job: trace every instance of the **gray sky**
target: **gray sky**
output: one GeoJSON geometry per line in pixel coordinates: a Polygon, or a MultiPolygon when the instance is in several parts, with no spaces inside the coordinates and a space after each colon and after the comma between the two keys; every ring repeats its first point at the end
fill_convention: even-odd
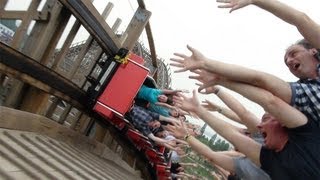
{"type": "MultiPolygon", "coordinates": [[[[227,9],[218,9],[215,0],[145,0],[146,8],[152,12],[150,22],[153,33],[157,54],[161,57],[167,60],[172,56],[174,52],[178,52],[190,54],[186,49],[186,45],[188,44],[199,50],[206,56],[214,59],[236,64],[267,72],[275,75],[287,81],[295,81],[296,79],[288,70],[283,61],[284,50],[291,44],[297,40],[302,38],[295,27],[285,23],[269,13],[254,6],[245,7],[230,14],[227,9]]],[[[123,22],[120,27],[120,31],[124,31],[138,5],[136,0],[113,0],[109,1],[101,0],[95,0],[94,4],[101,13],[108,2],[114,2],[114,7],[106,22],[111,26],[117,17],[121,18],[123,22]]],[[[285,3],[306,13],[320,24],[320,1],[312,0],[281,0],[285,3]]],[[[196,88],[192,81],[188,79],[188,73],[172,74],[173,88],[192,89],[196,88]]],[[[236,94],[235,95],[245,104],[248,109],[254,112],[260,117],[263,112],[261,108],[243,98],[236,94]]],[[[18,0],[10,0],[12,7],[7,8],[17,9],[17,2],[21,7],[23,2],[29,2],[18,0]]],[[[201,96],[201,100],[207,98],[219,102],[213,95],[209,96],[201,96]]],[[[147,43],[147,38],[144,33],[140,39],[147,43]]],[[[202,124],[200,120],[198,124],[202,124]]]]}
{"type": "MultiPolygon", "coordinates": [[[[297,80],[289,71],[283,62],[283,57],[285,49],[297,40],[302,38],[296,28],[282,21],[271,14],[254,6],[250,6],[236,11],[230,14],[227,9],[218,9],[215,0],[145,0],[146,8],[152,12],[150,22],[154,38],[157,54],[168,61],[174,52],[178,52],[190,54],[186,47],[187,43],[201,51],[205,56],[226,62],[240,65],[267,72],[275,75],[287,81],[293,81],[297,80]]],[[[113,0],[115,7],[107,21],[112,24],[115,17],[120,17],[123,21],[122,25],[120,29],[124,30],[129,22],[137,6],[137,2],[133,0],[113,0]]],[[[320,11],[319,13],[320,2],[315,0],[283,0],[281,1],[304,12],[320,23],[320,11]]],[[[192,90],[196,88],[193,81],[188,79],[189,73],[172,74],[172,82],[173,88],[179,88],[192,90]]],[[[257,105],[246,100],[236,93],[232,93],[250,110],[252,111],[259,117],[263,114],[263,110],[257,105]]],[[[221,103],[214,95],[209,96],[201,96],[201,99],[209,99],[221,103]]],[[[98,7],[102,8],[101,3],[104,1],[96,0],[98,7]]],[[[141,38],[144,42],[148,41],[144,33],[141,38]]],[[[208,129],[206,134],[211,135],[212,131],[208,129]]],[[[204,124],[198,119],[197,124],[204,124]]]]}

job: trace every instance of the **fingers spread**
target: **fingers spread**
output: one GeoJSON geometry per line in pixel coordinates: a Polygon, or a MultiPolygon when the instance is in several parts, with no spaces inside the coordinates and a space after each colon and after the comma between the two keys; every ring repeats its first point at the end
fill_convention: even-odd
{"type": "Polygon", "coordinates": [[[186,58],[188,57],[184,54],[178,53],[174,53],[174,55],[182,58],[186,58]]]}

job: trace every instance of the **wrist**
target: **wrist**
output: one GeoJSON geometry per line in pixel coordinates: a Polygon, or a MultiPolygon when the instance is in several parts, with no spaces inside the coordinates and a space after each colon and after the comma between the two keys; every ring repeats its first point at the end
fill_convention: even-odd
{"type": "Polygon", "coordinates": [[[184,137],[184,139],[187,143],[188,141],[192,135],[191,136],[188,132],[184,137]]]}

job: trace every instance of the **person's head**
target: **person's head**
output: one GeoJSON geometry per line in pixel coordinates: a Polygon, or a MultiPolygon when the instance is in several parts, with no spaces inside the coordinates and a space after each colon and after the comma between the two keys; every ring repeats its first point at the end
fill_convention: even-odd
{"type": "Polygon", "coordinates": [[[168,99],[169,98],[165,95],[163,94],[159,94],[161,95],[158,95],[158,101],[160,102],[167,103],[168,99]]]}
{"type": "Polygon", "coordinates": [[[288,139],[288,134],[287,129],[280,124],[279,121],[276,120],[275,117],[268,113],[265,113],[262,118],[261,123],[257,126],[262,134],[265,140],[264,141],[265,146],[270,149],[272,149],[276,151],[280,151],[286,143],[288,139]]]}
{"type": "Polygon", "coordinates": [[[184,115],[179,115],[179,120],[186,121],[186,116],[184,115]]]}
{"type": "Polygon", "coordinates": [[[292,74],[301,79],[311,78],[315,78],[318,76],[317,71],[317,66],[319,63],[319,51],[315,48],[307,41],[303,39],[292,45],[287,49],[284,57],[284,61],[287,66],[292,74]]]}
{"type": "Polygon", "coordinates": [[[164,138],[169,134],[168,131],[164,130],[161,125],[160,127],[154,130],[153,133],[155,136],[160,138],[164,138]]]}
{"type": "Polygon", "coordinates": [[[177,117],[175,118],[179,117],[179,113],[176,109],[172,109],[170,110],[169,111],[169,115],[173,117],[177,117]]]}
{"type": "Polygon", "coordinates": [[[154,129],[159,128],[161,124],[160,123],[160,122],[156,120],[153,120],[149,122],[148,125],[149,127],[154,129]]]}

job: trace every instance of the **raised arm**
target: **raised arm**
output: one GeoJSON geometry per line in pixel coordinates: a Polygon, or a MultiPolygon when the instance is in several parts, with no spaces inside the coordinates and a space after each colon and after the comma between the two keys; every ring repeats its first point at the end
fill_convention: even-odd
{"type": "Polygon", "coordinates": [[[185,93],[189,92],[186,90],[182,90],[178,89],[174,90],[166,89],[162,89],[160,90],[164,93],[162,94],[175,94],[179,92],[187,92],[185,93]]]}
{"type": "MultiPolygon", "coordinates": [[[[239,151],[243,153],[253,161],[256,165],[260,166],[260,162],[259,160],[261,145],[257,143],[253,140],[240,133],[237,129],[233,128],[230,124],[219,118],[213,115],[200,105],[199,101],[198,101],[196,93],[194,89],[193,93],[193,97],[189,98],[183,95],[182,96],[183,99],[179,102],[177,102],[181,107],[184,110],[193,112],[198,115],[201,119],[208,123],[209,126],[215,130],[215,131],[226,139],[239,149],[239,151]]],[[[173,133],[172,130],[171,133],[173,133]]],[[[192,136],[191,139],[193,139],[192,136]]]]}
{"type": "Polygon", "coordinates": [[[250,4],[253,4],[273,14],[284,21],[297,27],[302,36],[308,41],[316,48],[320,48],[320,26],[304,13],[293,8],[281,2],[274,0],[232,0],[228,1],[220,0],[216,1],[224,4],[217,7],[224,8],[231,8],[230,13],[234,10],[238,9],[250,4]]]}
{"type": "Polygon", "coordinates": [[[269,92],[261,88],[242,83],[231,81],[225,80],[220,82],[220,84],[226,87],[239,93],[245,97],[260,105],[264,108],[264,110],[270,113],[283,125],[289,128],[292,128],[297,127],[303,125],[307,123],[307,117],[299,111],[293,107],[289,105],[276,96],[269,92]]]}
{"type": "Polygon", "coordinates": [[[222,77],[229,79],[233,81],[237,81],[246,83],[263,88],[271,92],[285,101],[285,102],[290,103],[292,94],[291,89],[289,84],[281,79],[273,75],[264,72],[258,71],[233,64],[230,64],[207,58],[203,55],[197,50],[189,46],[186,47],[192,52],[192,56],[187,56],[183,54],[175,53],[178,58],[171,58],[170,60],[174,62],[170,65],[181,68],[175,72],[181,72],[189,70],[194,71],[199,69],[201,70],[199,75],[201,80],[202,76],[208,76],[207,74],[212,74],[209,76],[216,76],[212,81],[217,80],[222,77]]]}
{"type": "MultiPolygon", "coordinates": [[[[211,161],[216,164],[228,170],[233,172],[234,170],[234,165],[232,157],[226,155],[220,154],[211,150],[211,149],[201,142],[194,137],[190,135],[186,138],[186,140],[192,149],[199,154],[204,156],[211,161]]],[[[182,138],[186,136],[187,134],[187,132],[184,127],[180,125],[176,125],[174,126],[170,126],[168,127],[172,134],[178,138],[182,138]]]]}
{"type": "Polygon", "coordinates": [[[165,145],[163,144],[170,142],[166,140],[155,136],[151,133],[146,136],[155,142],[160,145],[165,145]]]}
{"type": "Polygon", "coordinates": [[[174,124],[174,123],[178,123],[180,122],[176,119],[171,117],[167,117],[160,115],[159,118],[160,121],[163,121],[168,122],[174,124]]]}
{"type": "Polygon", "coordinates": [[[242,123],[248,128],[249,132],[254,133],[259,131],[258,127],[256,126],[260,123],[260,119],[251,112],[244,107],[238,100],[228,93],[222,88],[217,86],[215,87],[217,90],[215,94],[231,109],[231,110],[236,113],[238,117],[240,117],[242,123]]]}
{"type": "Polygon", "coordinates": [[[231,120],[232,120],[239,123],[243,124],[243,123],[237,114],[231,110],[225,107],[220,106],[208,100],[206,100],[201,103],[203,103],[202,106],[204,106],[207,110],[211,111],[215,111],[218,112],[231,120]]]}

